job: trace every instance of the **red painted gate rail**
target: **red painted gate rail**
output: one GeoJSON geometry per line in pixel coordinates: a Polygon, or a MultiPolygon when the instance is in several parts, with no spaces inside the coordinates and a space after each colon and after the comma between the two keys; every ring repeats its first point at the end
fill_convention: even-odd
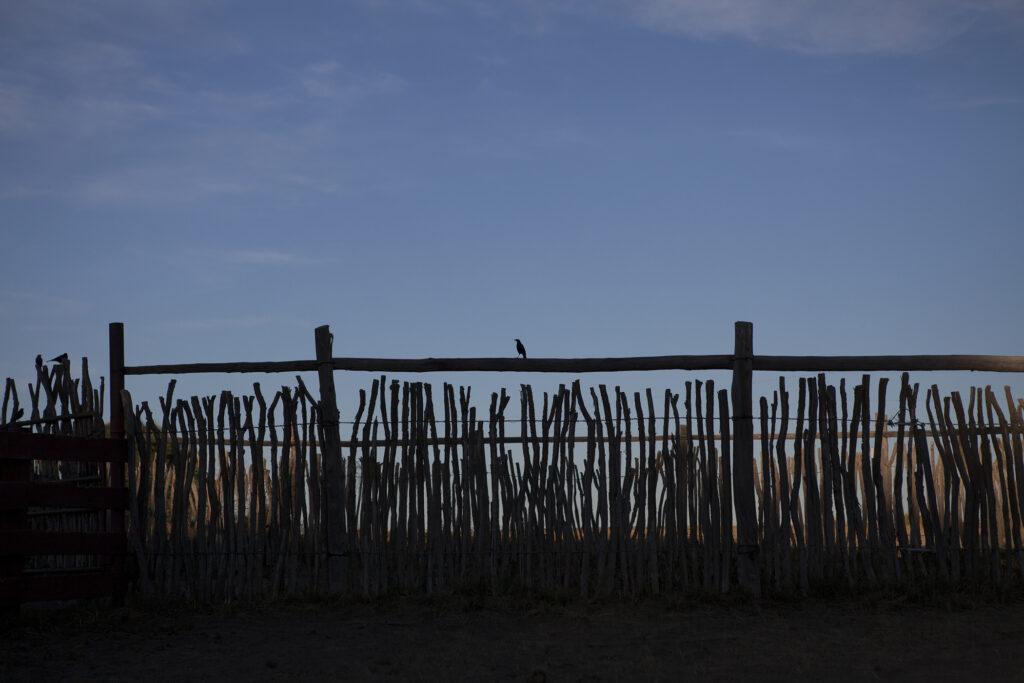
{"type": "Polygon", "coordinates": [[[43,482],[31,480],[33,461],[48,460],[107,464],[107,483],[122,483],[126,454],[123,440],[33,434],[26,432],[0,432],[0,609],[16,609],[20,604],[30,602],[57,601],[110,596],[117,602],[123,599],[125,587],[124,560],[126,550],[125,513],[127,506],[127,490],[122,486],[84,486],[71,482],[43,482]],[[100,516],[102,530],[95,532],[59,532],[32,530],[29,525],[29,509],[37,507],[108,510],[109,514],[100,516]],[[25,572],[26,557],[35,555],[90,555],[102,557],[101,568],[88,570],[25,572]]]}

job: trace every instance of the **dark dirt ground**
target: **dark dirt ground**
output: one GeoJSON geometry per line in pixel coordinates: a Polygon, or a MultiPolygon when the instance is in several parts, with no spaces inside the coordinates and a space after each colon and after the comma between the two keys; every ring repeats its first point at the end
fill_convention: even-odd
{"type": "Polygon", "coordinates": [[[0,681],[53,681],[404,680],[529,681],[823,680],[838,681],[1024,681],[1024,598],[978,601],[954,596],[911,605],[897,599],[871,598],[745,603],[741,600],[560,603],[555,600],[512,601],[448,596],[442,599],[393,598],[380,602],[281,603],[204,609],[137,605],[117,609],[82,606],[58,612],[24,612],[16,623],[0,624],[0,681]]]}

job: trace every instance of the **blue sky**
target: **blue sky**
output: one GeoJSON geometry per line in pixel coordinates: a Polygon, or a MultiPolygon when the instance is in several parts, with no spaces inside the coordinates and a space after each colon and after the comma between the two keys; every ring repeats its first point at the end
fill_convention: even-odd
{"type": "MultiPolygon", "coordinates": [[[[85,355],[105,375],[107,322],[125,322],[128,364],[312,358],[314,326],[331,324],[337,355],[398,357],[514,355],[515,336],[538,358],[731,352],[733,321],[754,321],[756,352],[773,354],[1024,353],[1021,256],[1024,251],[1024,3],[995,0],[902,0],[816,3],[799,0],[530,0],[494,2],[428,0],[322,3],[57,1],[0,3],[0,375],[28,382],[35,353],[85,355]]],[[[541,390],[571,377],[460,377],[483,391],[529,379],[541,390]]],[[[186,392],[245,387],[245,378],[191,377],[180,382],[186,392]]],[[[944,378],[953,389],[969,382],[1009,383],[1024,396],[1019,375],[960,375],[944,378]]],[[[654,378],[629,374],[623,382],[663,387],[680,379],[670,373],[654,378]]],[[[164,380],[133,379],[128,387],[151,399],[164,380]]]]}

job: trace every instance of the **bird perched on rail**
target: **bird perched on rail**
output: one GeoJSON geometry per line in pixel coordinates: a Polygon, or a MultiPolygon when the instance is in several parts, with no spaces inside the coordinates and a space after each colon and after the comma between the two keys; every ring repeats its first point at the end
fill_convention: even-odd
{"type": "Polygon", "coordinates": [[[520,355],[525,359],[527,359],[527,354],[524,346],[520,339],[516,338],[515,340],[516,344],[517,356],[520,355]]]}

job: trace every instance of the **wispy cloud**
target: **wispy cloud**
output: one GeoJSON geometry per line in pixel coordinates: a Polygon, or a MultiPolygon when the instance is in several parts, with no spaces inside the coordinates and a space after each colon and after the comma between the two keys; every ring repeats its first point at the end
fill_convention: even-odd
{"type": "Polygon", "coordinates": [[[958,100],[954,100],[943,103],[939,107],[945,109],[969,109],[995,107],[1014,107],[1024,105],[1024,96],[989,96],[985,97],[966,98],[958,100]]]}
{"type": "Polygon", "coordinates": [[[221,317],[206,319],[168,320],[157,323],[158,328],[166,330],[193,329],[236,328],[264,327],[278,325],[284,322],[291,324],[294,319],[271,316],[249,315],[251,316],[221,317]]]}
{"type": "Polygon", "coordinates": [[[8,315],[18,314],[23,316],[26,311],[35,311],[46,312],[53,315],[64,315],[76,312],[82,312],[92,308],[92,304],[87,301],[61,296],[57,296],[35,291],[19,290],[0,290],[0,316],[9,319],[8,315]]]}
{"type": "Polygon", "coordinates": [[[348,72],[336,61],[314,63],[306,68],[300,81],[306,93],[315,97],[333,100],[348,104],[353,104],[369,97],[399,93],[407,87],[407,82],[397,74],[386,72],[371,74],[355,74],[348,72]]]}
{"type": "Polygon", "coordinates": [[[254,186],[246,182],[234,180],[226,175],[213,175],[187,165],[183,166],[166,165],[143,168],[133,168],[102,174],[79,183],[71,191],[72,196],[89,203],[109,204],[175,203],[213,197],[246,195],[254,191],[254,186]]]}
{"type": "Polygon", "coordinates": [[[758,129],[746,128],[728,131],[726,135],[737,140],[744,141],[762,148],[778,150],[815,152],[820,153],[837,153],[841,150],[838,142],[831,138],[798,131],[762,128],[758,129]]]}
{"type": "Polygon", "coordinates": [[[310,265],[328,262],[330,259],[319,257],[315,258],[284,251],[271,249],[233,250],[226,255],[226,260],[230,262],[254,265],[310,265]]]}
{"type": "MultiPolygon", "coordinates": [[[[509,13],[512,25],[534,27],[530,32],[543,35],[564,18],[583,15],[609,22],[627,22],[658,32],[679,34],[702,39],[732,38],[770,47],[810,54],[916,53],[929,50],[983,22],[1019,31],[1024,29],[1024,4],[1016,0],[601,0],[520,0],[509,13]]],[[[493,6],[483,9],[471,2],[455,3],[480,15],[496,13],[493,6]]]]}
{"type": "Polygon", "coordinates": [[[95,312],[95,302],[30,290],[0,290],[0,318],[3,322],[6,330],[12,332],[47,332],[67,329],[83,320],[89,319],[95,312]]]}
{"type": "Polygon", "coordinates": [[[350,192],[361,180],[357,171],[349,172],[339,147],[352,143],[354,127],[345,127],[346,118],[362,115],[361,107],[378,107],[376,100],[401,94],[409,85],[399,73],[370,66],[357,68],[329,51],[317,59],[263,70],[251,79],[232,79],[233,69],[198,69],[186,63],[169,67],[159,59],[168,36],[153,34],[157,25],[186,32],[202,44],[190,44],[190,54],[211,55],[228,64],[248,50],[244,40],[225,34],[221,46],[210,35],[222,29],[207,27],[201,19],[205,2],[156,2],[139,5],[121,0],[104,0],[114,16],[108,23],[96,7],[64,0],[43,0],[39,7],[19,6],[4,10],[0,28],[0,144],[60,151],[33,155],[0,171],[0,200],[46,195],[97,205],[165,205],[283,190],[288,201],[319,193],[332,196],[350,192]]]}
{"type": "Polygon", "coordinates": [[[491,130],[484,134],[461,133],[452,139],[452,145],[464,155],[470,157],[489,159],[518,160],[532,159],[547,154],[564,152],[570,149],[587,147],[595,142],[579,128],[570,125],[560,126],[531,125],[523,122],[519,122],[491,130]]]}
{"type": "Polygon", "coordinates": [[[53,189],[40,186],[35,186],[23,183],[16,183],[9,186],[0,188],[0,199],[23,199],[47,196],[53,196],[57,194],[53,189]]]}
{"type": "Polygon", "coordinates": [[[30,95],[25,87],[9,82],[5,82],[0,75],[0,133],[9,133],[29,129],[32,125],[32,119],[29,101],[30,95]]]}
{"type": "Polygon", "coordinates": [[[804,0],[634,0],[628,3],[628,13],[634,20],[651,29],[684,34],[703,38],[732,37],[803,53],[870,53],[926,51],[969,29],[975,21],[1006,15],[1021,17],[1024,6],[991,0],[861,0],[845,2],[808,2],[804,0]]]}
{"type": "Polygon", "coordinates": [[[80,41],[66,44],[51,58],[52,66],[66,74],[73,75],[92,75],[99,74],[107,77],[127,71],[140,69],[142,64],[139,54],[136,50],[114,43],[90,41],[80,41]]]}

